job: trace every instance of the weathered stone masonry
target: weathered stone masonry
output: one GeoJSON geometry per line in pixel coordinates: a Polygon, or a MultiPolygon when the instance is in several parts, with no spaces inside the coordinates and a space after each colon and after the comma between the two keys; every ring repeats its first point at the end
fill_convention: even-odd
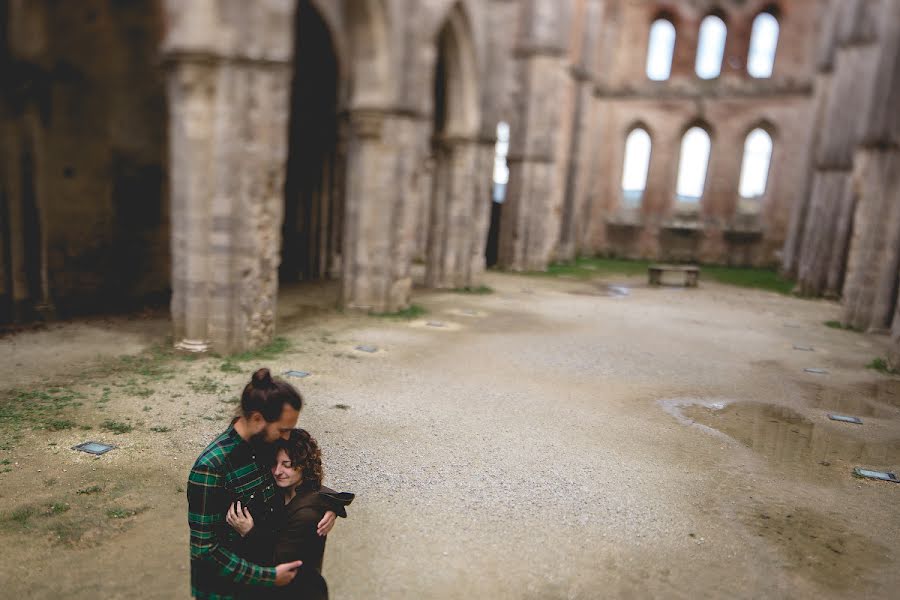
{"type": "Polygon", "coordinates": [[[170,296],[175,342],[185,349],[231,351],[259,346],[274,336],[279,285],[314,279],[336,279],[342,305],[380,313],[407,308],[414,283],[443,289],[478,286],[484,271],[487,231],[499,230],[498,263],[512,270],[541,270],[553,261],[598,254],[747,265],[783,264],[805,293],[844,297],[846,324],[874,331],[894,330],[900,348],[900,319],[895,318],[900,260],[897,193],[897,3],[890,0],[720,0],[258,0],[146,0],[79,3],[3,0],[0,4],[3,86],[0,113],[0,322],[123,308],[170,296]],[[709,133],[712,150],[702,196],[692,205],[675,194],[682,135],[694,125],[709,133]],[[755,127],[769,134],[773,147],[765,192],[749,200],[738,195],[744,140],[755,127]],[[626,136],[637,126],[649,132],[651,148],[647,181],[638,205],[624,205],[621,186],[626,136]],[[763,12],[775,17],[780,28],[772,76],[755,79],[747,72],[752,23],[763,12]],[[705,81],[694,72],[700,24],[710,14],[722,19],[727,29],[721,75],[705,81]],[[660,17],[672,23],[676,36],[669,79],[652,82],[645,73],[650,27],[660,17]],[[495,132],[500,121],[510,123],[509,178],[504,205],[491,208],[495,132]],[[412,266],[423,262],[421,280],[412,266]]]}

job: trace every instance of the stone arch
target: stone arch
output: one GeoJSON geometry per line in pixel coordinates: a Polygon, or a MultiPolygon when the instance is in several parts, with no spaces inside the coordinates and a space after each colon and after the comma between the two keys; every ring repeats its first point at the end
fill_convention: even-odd
{"type": "Polygon", "coordinates": [[[477,174],[481,149],[479,145],[480,113],[476,48],[470,21],[462,2],[456,2],[450,9],[433,39],[436,48],[433,83],[432,128],[432,154],[434,166],[428,221],[428,234],[426,248],[426,285],[433,287],[465,287],[473,285],[484,269],[489,213],[489,187],[479,185],[482,181],[477,174]]]}
{"type": "Polygon", "coordinates": [[[383,108],[389,103],[395,86],[390,64],[390,48],[391,32],[383,0],[345,0],[343,4],[346,31],[347,59],[347,86],[343,98],[345,106],[350,110],[359,110],[383,108]]]}
{"type": "Polygon", "coordinates": [[[461,2],[456,2],[450,9],[434,37],[438,50],[437,62],[444,60],[446,90],[446,119],[443,125],[444,137],[460,137],[476,135],[479,127],[478,74],[475,43],[470,20],[461,2]]]}

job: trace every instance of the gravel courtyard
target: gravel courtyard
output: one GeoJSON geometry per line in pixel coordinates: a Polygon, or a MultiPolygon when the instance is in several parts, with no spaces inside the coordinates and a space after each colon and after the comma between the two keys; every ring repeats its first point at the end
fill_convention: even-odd
{"type": "Polygon", "coordinates": [[[329,309],[337,290],[325,284],[285,290],[279,302],[281,346],[264,356],[188,360],[165,349],[168,322],[164,314],[68,322],[0,338],[4,417],[0,450],[0,534],[2,595],[12,598],[186,598],[189,590],[185,479],[196,454],[228,424],[235,398],[251,372],[259,366],[312,373],[294,382],[308,400],[299,420],[322,444],[328,486],[357,493],[348,519],[339,521],[327,544],[324,572],[335,599],[561,599],[671,597],[787,598],[816,597],[893,597],[900,584],[900,485],[853,478],[853,466],[900,470],[900,380],[864,367],[885,352],[885,338],[825,327],[840,311],[839,305],[702,282],[700,289],[647,288],[642,278],[568,280],[490,273],[491,295],[420,292],[413,299],[428,312],[412,320],[378,318],[329,309]],[[69,449],[87,439],[118,446],[99,458],[69,449]],[[829,421],[829,412],[860,416],[862,426],[829,421]]]}

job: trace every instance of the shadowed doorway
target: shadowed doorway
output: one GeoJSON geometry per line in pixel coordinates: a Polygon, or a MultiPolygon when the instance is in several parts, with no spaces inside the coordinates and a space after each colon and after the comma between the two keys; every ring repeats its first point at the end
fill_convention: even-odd
{"type": "Polygon", "coordinates": [[[308,0],[298,2],[295,29],[294,75],[292,84],[289,144],[285,188],[285,209],[282,236],[282,258],[280,268],[281,282],[305,281],[336,277],[339,271],[342,202],[339,187],[337,100],[338,64],[331,35],[321,16],[308,0]]]}

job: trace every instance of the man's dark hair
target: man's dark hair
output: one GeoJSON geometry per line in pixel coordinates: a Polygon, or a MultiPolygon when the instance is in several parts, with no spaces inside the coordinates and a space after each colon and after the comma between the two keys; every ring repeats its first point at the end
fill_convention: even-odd
{"type": "Polygon", "coordinates": [[[253,374],[250,382],[245,386],[241,398],[240,412],[244,417],[248,417],[254,412],[259,412],[267,422],[274,422],[280,420],[285,403],[300,411],[302,407],[303,401],[301,394],[290,384],[278,378],[273,378],[268,368],[260,368],[253,374]]]}

